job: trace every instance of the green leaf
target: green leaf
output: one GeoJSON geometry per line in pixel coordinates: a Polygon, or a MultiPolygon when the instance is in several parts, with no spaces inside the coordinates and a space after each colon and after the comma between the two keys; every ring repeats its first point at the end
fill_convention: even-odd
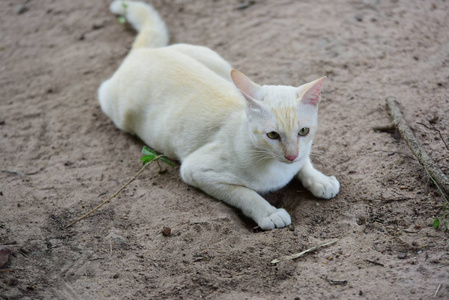
{"type": "Polygon", "coordinates": [[[126,18],[122,16],[119,16],[117,19],[120,24],[125,24],[126,22],[126,18]]]}
{"type": "Polygon", "coordinates": [[[146,146],[143,146],[142,151],[140,151],[144,154],[148,155],[152,155],[157,156],[158,154],[152,149],[146,146]]]}
{"type": "Polygon", "coordinates": [[[157,156],[152,154],[148,155],[146,155],[141,157],[140,160],[143,161],[144,165],[145,164],[154,160],[157,156]]]}
{"type": "Polygon", "coordinates": [[[173,162],[170,161],[170,160],[163,156],[161,156],[152,149],[146,146],[143,146],[141,153],[145,154],[141,159],[144,163],[144,164],[149,162],[153,160],[158,157],[161,161],[172,167],[174,166],[173,162]]]}
{"type": "Polygon", "coordinates": [[[174,164],[170,161],[164,157],[160,157],[160,160],[165,163],[172,167],[174,167],[174,164]]]}
{"type": "Polygon", "coordinates": [[[433,222],[433,225],[434,229],[438,229],[439,225],[440,227],[440,222],[439,218],[435,218],[433,222]]]}

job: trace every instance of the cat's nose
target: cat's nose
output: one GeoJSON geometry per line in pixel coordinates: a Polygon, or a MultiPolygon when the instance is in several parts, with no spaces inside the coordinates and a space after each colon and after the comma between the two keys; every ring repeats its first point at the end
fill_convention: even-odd
{"type": "Polygon", "coordinates": [[[285,155],[285,158],[289,160],[290,161],[294,161],[298,156],[299,155],[285,155]]]}

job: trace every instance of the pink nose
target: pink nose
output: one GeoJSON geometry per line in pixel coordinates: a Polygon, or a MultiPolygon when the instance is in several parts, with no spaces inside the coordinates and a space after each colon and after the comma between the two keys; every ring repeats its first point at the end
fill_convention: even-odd
{"type": "Polygon", "coordinates": [[[298,156],[299,155],[285,155],[285,158],[289,160],[290,161],[294,161],[298,156]]]}

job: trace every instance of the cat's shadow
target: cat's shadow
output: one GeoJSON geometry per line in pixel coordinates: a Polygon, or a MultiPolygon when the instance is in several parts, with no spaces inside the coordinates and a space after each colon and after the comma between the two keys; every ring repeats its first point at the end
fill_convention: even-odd
{"type": "MultiPolygon", "coordinates": [[[[264,194],[261,195],[271,204],[277,208],[284,208],[290,215],[292,219],[292,224],[295,224],[296,218],[295,220],[294,214],[300,207],[303,200],[307,199],[307,200],[315,198],[308,190],[304,188],[300,182],[296,180],[292,180],[287,186],[277,191],[264,194]]],[[[244,224],[247,229],[256,232],[260,232],[262,231],[252,219],[247,217],[239,210],[231,206],[227,205],[229,207],[233,209],[238,215],[244,224]]]]}

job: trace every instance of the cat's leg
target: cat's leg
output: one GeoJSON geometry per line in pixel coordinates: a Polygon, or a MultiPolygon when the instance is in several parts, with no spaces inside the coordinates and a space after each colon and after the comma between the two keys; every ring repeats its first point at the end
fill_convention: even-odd
{"type": "Polygon", "coordinates": [[[307,158],[304,164],[300,170],[297,175],[298,179],[302,182],[303,186],[310,190],[314,196],[321,198],[328,199],[335,197],[339,191],[340,185],[337,179],[333,176],[327,176],[322,173],[314,168],[309,158],[307,158]]]}
{"type": "Polygon", "coordinates": [[[187,44],[174,44],[169,47],[179,52],[189,56],[194,59],[201,63],[222,77],[229,81],[231,81],[230,73],[232,69],[231,65],[225,60],[217,53],[211,49],[203,46],[199,46],[187,44]]]}
{"type": "Polygon", "coordinates": [[[266,200],[253,190],[241,185],[233,184],[233,176],[225,173],[224,174],[216,171],[207,164],[207,158],[200,156],[201,159],[196,159],[195,155],[191,155],[182,163],[181,170],[181,176],[185,182],[202,190],[213,197],[239,209],[247,216],[254,220],[263,230],[270,230],[276,228],[281,228],[291,224],[291,219],[288,213],[283,209],[278,209],[271,205],[266,200]]]}

